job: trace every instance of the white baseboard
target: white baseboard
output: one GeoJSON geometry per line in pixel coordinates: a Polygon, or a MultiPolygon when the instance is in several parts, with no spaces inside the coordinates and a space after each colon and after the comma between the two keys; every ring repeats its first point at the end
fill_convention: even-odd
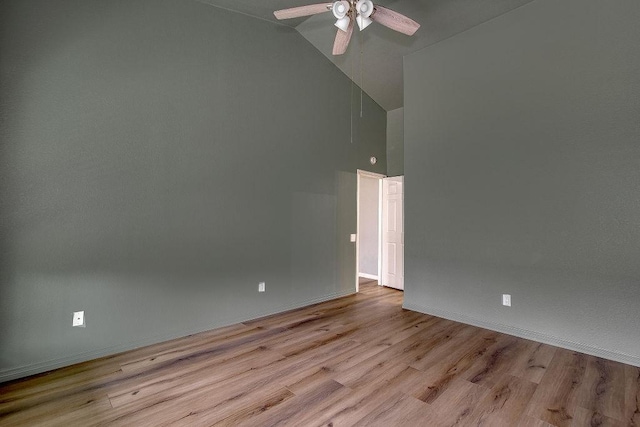
{"type": "Polygon", "coordinates": [[[292,310],[339,298],[355,293],[355,289],[341,292],[335,292],[319,297],[291,304],[284,304],[278,308],[257,313],[249,318],[231,318],[222,320],[213,324],[206,324],[199,327],[160,335],[96,350],[72,355],[8,369],[0,370],[0,383],[17,379],[41,373],[83,362],[163,342],[230,325],[292,310]]]}
{"type": "Polygon", "coordinates": [[[364,278],[374,280],[379,280],[379,276],[378,275],[374,275],[366,273],[359,273],[358,276],[364,278]]]}
{"type": "Polygon", "coordinates": [[[409,302],[404,302],[403,308],[410,310],[443,318],[499,332],[542,343],[607,359],[635,366],[640,368],[640,357],[623,353],[616,352],[568,340],[538,332],[502,324],[481,320],[457,313],[450,312],[433,307],[429,307],[409,302]]]}

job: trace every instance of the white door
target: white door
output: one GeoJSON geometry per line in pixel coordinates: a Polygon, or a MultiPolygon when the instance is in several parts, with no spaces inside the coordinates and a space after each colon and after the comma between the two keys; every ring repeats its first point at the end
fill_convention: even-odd
{"type": "Polygon", "coordinates": [[[383,203],[382,230],[382,285],[404,290],[404,235],[403,212],[403,176],[398,177],[383,178],[383,192],[382,199],[383,203]]]}

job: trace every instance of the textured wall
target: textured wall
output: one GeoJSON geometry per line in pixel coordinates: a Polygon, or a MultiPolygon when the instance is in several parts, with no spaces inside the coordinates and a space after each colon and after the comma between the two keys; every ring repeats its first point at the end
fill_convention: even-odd
{"type": "Polygon", "coordinates": [[[378,233],[379,201],[379,180],[377,179],[360,176],[360,183],[359,240],[359,273],[364,273],[369,275],[378,276],[378,247],[379,237],[378,233]]]}
{"type": "Polygon", "coordinates": [[[404,107],[393,110],[387,112],[387,176],[399,176],[404,174],[404,107]]]}
{"type": "Polygon", "coordinates": [[[640,3],[633,0],[569,0],[565,1],[539,0],[405,58],[406,306],[633,363],[640,364],[640,196],[640,3]],[[501,306],[501,293],[512,293],[513,307],[501,306]]]}
{"type": "MultiPolygon", "coordinates": [[[[355,288],[355,248],[348,238],[356,229],[356,168],[368,168],[371,154],[382,160],[372,170],[385,173],[385,112],[368,98],[364,98],[364,117],[354,114],[352,135],[349,80],[294,30],[192,1],[164,0],[126,2],[61,0],[56,2],[15,0],[0,3],[0,198],[0,381],[148,343],[179,336],[353,292],[355,288]],[[71,328],[71,313],[85,309],[87,328],[71,328]],[[257,294],[258,281],[266,281],[267,293],[257,294]]],[[[359,112],[360,98],[353,95],[353,106],[359,112]]]]}

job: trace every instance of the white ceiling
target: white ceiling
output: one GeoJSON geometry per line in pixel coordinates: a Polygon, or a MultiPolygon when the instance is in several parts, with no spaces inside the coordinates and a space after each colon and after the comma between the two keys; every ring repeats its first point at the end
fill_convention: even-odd
{"type": "Polygon", "coordinates": [[[532,1],[525,0],[373,0],[375,4],[382,5],[409,17],[421,24],[421,28],[411,37],[401,34],[375,23],[360,33],[355,31],[346,55],[333,56],[331,52],[337,28],[333,26],[335,19],[330,12],[306,18],[300,18],[284,21],[276,21],[272,11],[286,8],[322,2],[318,0],[198,0],[204,3],[294,27],[301,34],[357,84],[387,112],[403,106],[403,56],[421,49],[469,29],[532,1]]]}

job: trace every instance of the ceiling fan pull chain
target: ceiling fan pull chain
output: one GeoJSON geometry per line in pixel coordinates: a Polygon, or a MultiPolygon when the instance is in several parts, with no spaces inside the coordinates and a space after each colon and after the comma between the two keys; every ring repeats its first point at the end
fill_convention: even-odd
{"type": "Polygon", "coordinates": [[[353,87],[354,83],[353,79],[354,75],[354,70],[353,61],[351,61],[351,75],[350,88],[351,92],[349,101],[350,105],[350,110],[351,132],[351,144],[353,144],[353,87]]]}
{"type": "Polygon", "coordinates": [[[360,38],[359,36],[360,42],[360,116],[362,119],[363,115],[363,89],[362,89],[364,85],[363,76],[363,51],[362,32],[360,32],[360,38]]]}

